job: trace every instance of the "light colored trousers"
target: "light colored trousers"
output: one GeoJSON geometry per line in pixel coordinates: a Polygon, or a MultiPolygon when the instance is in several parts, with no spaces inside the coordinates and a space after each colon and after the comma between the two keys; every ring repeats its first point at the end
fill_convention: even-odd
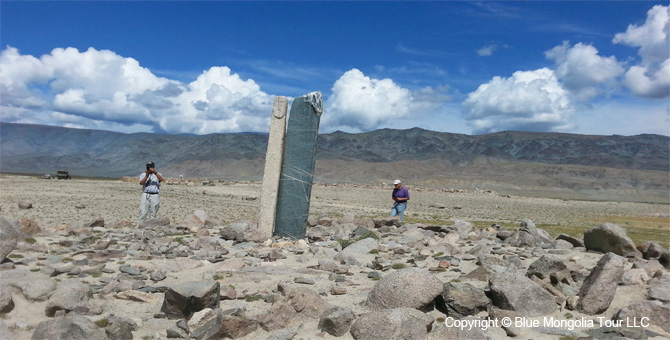
{"type": "Polygon", "coordinates": [[[150,219],[156,218],[160,205],[160,201],[159,194],[152,194],[142,193],[141,198],[139,212],[139,224],[141,225],[145,224],[147,219],[147,214],[150,219]]]}

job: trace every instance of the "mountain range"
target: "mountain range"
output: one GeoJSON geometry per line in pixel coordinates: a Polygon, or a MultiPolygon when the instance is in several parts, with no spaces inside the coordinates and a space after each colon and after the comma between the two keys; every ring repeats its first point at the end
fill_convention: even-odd
{"type": "MultiPolygon", "coordinates": [[[[650,134],[631,136],[601,136],[558,133],[504,132],[481,135],[456,134],[413,128],[405,130],[382,129],[363,133],[336,132],[319,135],[315,181],[334,183],[377,184],[388,183],[397,178],[416,186],[445,187],[461,189],[478,189],[543,196],[589,199],[606,199],[669,202],[670,182],[670,137],[650,134]]],[[[74,176],[107,177],[138,176],[147,161],[154,161],[162,175],[169,177],[177,176],[230,180],[258,180],[262,179],[268,134],[252,133],[193,135],[175,135],[144,133],[129,134],[106,131],[11,123],[0,123],[0,172],[41,174],[67,170],[74,176]]]]}

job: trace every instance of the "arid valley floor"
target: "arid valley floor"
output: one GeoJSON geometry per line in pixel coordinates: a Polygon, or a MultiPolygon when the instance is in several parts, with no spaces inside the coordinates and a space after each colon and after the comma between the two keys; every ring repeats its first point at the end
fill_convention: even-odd
{"type": "MultiPolygon", "coordinates": [[[[339,269],[328,271],[325,267],[341,249],[336,240],[320,242],[235,242],[221,239],[221,246],[227,250],[214,263],[191,253],[186,256],[150,256],[146,238],[137,224],[140,185],[131,181],[94,179],[46,180],[31,176],[1,175],[0,180],[0,216],[10,221],[32,220],[41,230],[30,236],[30,243],[23,239],[7,257],[15,264],[0,270],[0,286],[8,286],[15,306],[10,312],[0,314],[0,339],[35,339],[34,332],[42,321],[54,319],[44,314],[51,298],[26,297],[24,280],[47,281],[47,287],[77,280],[94,288],[91,298],[87,300],[88,320],[97,321],[122,317],[132,320],[136,326],[133,335],[135,339],[166,339],[166,329],[174,328],[177,321],[155,316],[161,312],[164,290],[138,293],[130,297],[121,290],[101,294],[101,289],[114,281],[130,281],[122,268],[133,267],[146,275],[161,271],[167,275],[162,280],[144,279],[147,285],[156,287],[195,281],[218,281],[222,288],[221,309],[249,319],[261,319],[278,299],[277,284],[309,287],[329,305],[346,307],[359,317],[370,311],[362,304],[377,282],[367,274],[374,269],[377,254],[384,255],[393,266],[380,271],[382,276],[391,275],[397,268],[413,266],[434,274],[443,282],[468,282],[478,289],[485,289],[488,282],[461,277],[479,267],[471,249],[481,246],[498,256],[515,256],[525,269],[540,256],[535,250],[510,247],[483,236],[452,240],[448,248],[457,260],[448,266],[437,260],[440,242],[437,234],[424,241],[410,240],[416,226],[449,226],[458,220],[472,223],[480,230],[496,224],[507,230],[516,230],[522,220],[528,219],[555,238],[561,233],[581,238],[585,231],[607,222],[623,227],[636,244],[653,241],[667,248],[670,244],[670,204],[661,204],[531,198],[486,191],[422,188],[408,184],[411,198],[402,228],[377,238],[376,251],[359,255],[360,264],[332,264],[339,269]],[[106,259],[100,273],[91,268],[103,264],[89,256],[106,239],[105,250],[117,250],[116,255],[106,259]],[[63,263],[76,265],[82,272],[45,275],[44,267],[62,267],[63,263]],[[90,227],[98,219],[104,220],[103,226],[90,227]],[[30,203],[31,209],[19,208],[20,203],[30,203]],[[94,237],[83,241],[92,232],[94,237]]],[[[182,226],[179,234],[155,236],[153,240],[200,249],[194,246],[203,236],[218,238],[225,226],[245,220],[252,226],[259,212],[261,185],[256,182],[213,182],[204,184],[200,181],[191,184],[162,184],[159,217],[167,218],[172,226],[182,226]],[[196,210],[204,211],[210,222],[206,225],[191,225],[196,210]]],[[[391,185],[365,186],[321,184],[313,185],[310,214],[315,222],[372,227],[372,220],[387,217],[391,206],[391,185]]],[[[560,309],[549,315],[558,319],[603,317],[609,320],[616,312],[634,302],[645,300],[646,291],[662,277],[664,289],[669,290],[668,270],[661,269],[661,274],[634,284],[619,286],[610,307],[599,315],[586,315],[574,310],[560,309]]],[[[336,337],[318,328],[319,317],[298,314],[297,319],[282,329],[287,335],[260,327],[237,338],[248,339],[354,339],[351,333],[336,337]]],[[[564,260],[578,266],[586,277],[604,254],[583,250],[555,252],[564,260]]],[[[585,335],[585,329],[575,329],[565,333],[520,327],[517,339],[568,339],[585,335]]],[[[659,339],[670,337],[670,330],[653,325],[648,328],[659,339]]],[[[485,333],[493,339],[506,338],[506,332],[499,328],[485,333]]],[[[433,309],[426,314],[436,320],[443,320],[445,315],[433,309]]]]}

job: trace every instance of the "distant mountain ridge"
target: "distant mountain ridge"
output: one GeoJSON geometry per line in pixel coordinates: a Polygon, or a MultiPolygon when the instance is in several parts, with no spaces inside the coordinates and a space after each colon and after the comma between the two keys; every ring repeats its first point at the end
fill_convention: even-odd
{"type": "MultiPolygon", "coordinates": [[[[454,182],[455,176],[471,177],[481,173],[484,178],[501,184],[507,180],[496,179],[504,174],[490,171],[494,169],[516,172],[515,167],[538,168],[532,173],[546,176],[556,176],[573,171],[589,173],[589,177],[597,178],[598,168],[608,168],[610,172],[633,171],[637,174],[656,173],[650,185],[658,190],[664,186],[662,173],[670,171],[670,137],[650,134],[631,136],[601,136],[555,133],[503,132],[481,135],[468,135],[431,131],[414,128],[406,130],[383,129],[355,134],[340,132],[319,135],[315,180],[327,182],[356,183],[378,183],[400,177],[427,185],[445,186],[454,182]],[[589,167],[577,171],[571,167],[589,167]]],[[[97,130],[76,129],[39,125],[0,123],[0,172],[52,173],[59,169],[66,169],[75,175],[106,177],[137,176],[148,159],[156,162],[160,171],[167,176],[205,177],[232,180],[261,180],[268,138],[267,134],[252,133],[212,134],[199,136],[140,133],[128,134],[97,130]]],[[[510,185],[517,186],[523,183],[519,182],[510,185]]]]}

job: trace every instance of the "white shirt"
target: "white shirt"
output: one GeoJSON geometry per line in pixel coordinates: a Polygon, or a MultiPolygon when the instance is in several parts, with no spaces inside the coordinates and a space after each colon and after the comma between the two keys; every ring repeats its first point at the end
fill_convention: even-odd
{"type": "MultiPolygon", "coordinates": [[[[142,189],[144,193],[148,193],[157,194],[159,193],[160,182],[156,174],[151,174],[146,181],[142,189]]],[[[146,176],[146,172],[142,172],[140,175],[140,181],[142,181],[146,176]]]]}

